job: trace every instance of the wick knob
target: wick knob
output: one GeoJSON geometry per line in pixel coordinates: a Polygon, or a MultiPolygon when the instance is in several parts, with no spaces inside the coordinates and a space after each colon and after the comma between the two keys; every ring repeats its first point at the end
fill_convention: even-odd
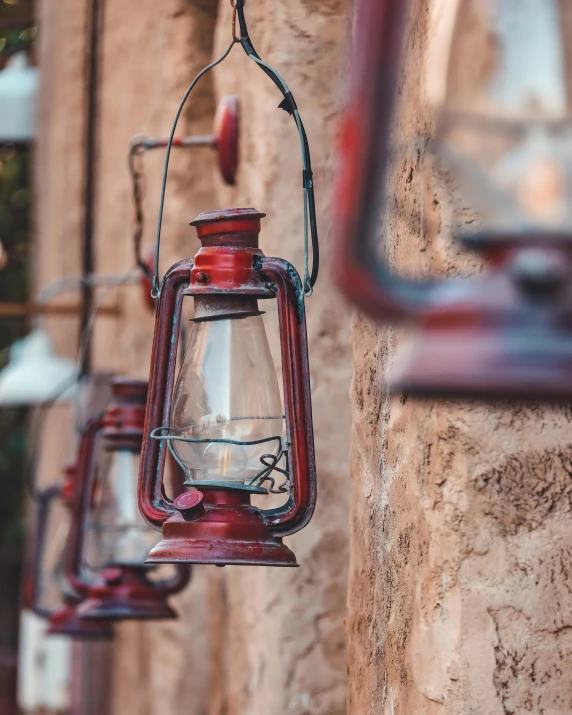
{"type": "Polygon", "coordinates": [[[176,497],[173,503],[174,508],[187,520],[196,519],[206,512],[203,504],[203,494],[195,489],[184,493],[176,497]]]}

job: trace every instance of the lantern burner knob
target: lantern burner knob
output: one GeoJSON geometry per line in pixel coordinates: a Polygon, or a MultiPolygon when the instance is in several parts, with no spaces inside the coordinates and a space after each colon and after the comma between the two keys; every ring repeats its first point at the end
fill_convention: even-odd
{"type": "Polygon", "coordinates": [[[194,519],[202,515],[205,510],[203,503],[203,494],[196,490],[188,491],[176,497],[173,503],[174,508],[186,519],[194,519]]]}

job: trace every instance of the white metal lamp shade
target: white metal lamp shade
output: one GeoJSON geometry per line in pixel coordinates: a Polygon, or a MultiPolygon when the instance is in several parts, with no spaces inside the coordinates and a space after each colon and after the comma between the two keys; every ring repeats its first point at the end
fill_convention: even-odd
{"type": "Polygon", "coordinates": [[[0,406],[36,405],[48,402],[66,402],[72,400],[77,388],[77,368],[73,361],[55,355],[49,336],[43,330],[35,330],[11,347],[9,364],[0,372],[0,406]]]}
{"type": "Polygon", "coordinates": [[[38,72],[37,68],[29,66],[26,53],[20,51],[9,59],[4,70],[0,71],[0,142],[28,142],[34,139],[36,134],[36,104],[38,88],[38,72]]]}

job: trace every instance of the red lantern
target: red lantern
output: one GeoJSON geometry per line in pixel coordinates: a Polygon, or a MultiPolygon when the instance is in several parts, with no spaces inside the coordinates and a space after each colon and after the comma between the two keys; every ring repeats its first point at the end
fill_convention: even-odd
{"type": "Polygon", "coordinates": [[[59,557],[59,566],[52,571],[46,572],[45,565],[46,540],[49,529],[51,509],[56,500],[61,500],[66,509],[71,512],[74,500],[77,471],[75,464],[70,464],[65,468],[63,484],[47,488],[36,495],[36,513],[35,528],[31,541],[25,571],[22,608],[29,609],[41,617],[49,620],[49,634],[68,636],[77,639],[110,639],[114,633],[108,622],[89,622],[80,618],[77,613],[77,607],[82,597],[71,587],[64,574],[67,547],[70,545],[69,533],[63,545],[59,557]],[[49,607],[45,602],[46,582],[51,580],[57,588],[59,593],[63,596],[64,606],[58,609],[49,607]]]}
{"type": "Polygon", "coordinates": [[[68,577],[72,585],[84,598],[76,612],[87,623],[95,620],[154,619],[175,618],[176,614],[168,604],[168,597],[182,590],[190,580],[190,568],[182,566],[177,567],[174,577],[160,581],[153,581],[153,569],[143,563],[147,550],[155,540],[153,532],[146,526],[137,510],[136,490],[147,390],[147,382],[116,377],[112,382],[112,399],[103,416],[88,426],[86,438],[82,442],[78,488],[79,498],[75,501],[72,525],[71,547],[68,562],[68,577]],[[95,543],[98,561],[95,578],[86,578],[86,557],[89,551],[86,534],[90,531],[95,543]]]}
{"type": "Polygon", "coordinates": [[[167,273],[162,283],[156,321],[139,484],[139,503],[142,514],[151,525],[162,530],[163,540],[151,550],[147,563],[180,562],[195,563],[297,566],[295,556],[281,539],[303,528],[311,517],[317,497],[303,288],[294,267],[282,259],[265,257],[257,245],[262,214],[252,209],[231,209],[202,214],[193,223],[203,246],[194,258],[176,263],[167,273]],[[283,406],[257,300],[278,299],[284,397],[283,406]],[[187,476],[186,486],[195,488],[170,501],[164,497],[163,476],[167,451],[171,453],[187,476]],[[175,369],[183,298],[194,297],[195,311],[187,350],[175,385],[175,369]],[[250,504],[251,494],[284,493],[284,505],[265,511],[250,504]]]}
{"type": "Polygon", "coordinates": [[[347,111],[343,120],[335,206],[333,267],[337,283],[351,301],[369,315],[383,322],[407,322],[415,327],[415,339],[409,352],[396,360],[399,371],[392,388],[414,394],[461,395],[569,399],[572,395],[572,335],[570,328],[572,269],[570,238],[572,234],[570,158],[572,154],[569,81],[564,31],[569,3],[536,3],[534,11],[526,12],[516,4],[487,0],[464,0],[442,9],[438,20],[453,31],[439,48],[441,55],[449,48],[447,65],[441,77],[433,77],[436,107],[436,153],[483,219],[480,231],[460,237],[465,246],[482,254],[488,263],[487,273],[467,279],[413,281],[391,273],[378,252],[379,209],[385,209],[383,197],[390,157],[390,140],[406,26],[408,3],[401,0],[365,0],[358,9],[356,37],[347,111]]]}

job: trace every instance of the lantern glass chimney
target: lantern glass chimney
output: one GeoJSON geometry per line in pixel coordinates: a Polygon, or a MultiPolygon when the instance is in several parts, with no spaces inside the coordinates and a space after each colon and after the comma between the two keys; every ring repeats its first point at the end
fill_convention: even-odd
{"type": "Polygon", "coordinates": [[[228,312],[209,314],[194,321],[186,352],[174,391],[171,424],[175,434],[191,441],[174,440],[173,448],[192,482],[224,482],[248,484],[263,468],[262,457],[269,454],[276,455],[280,449],[283,430],[283,409],[276,375],[263,322],[255,299],[239,300],[237,306],[227,308],[228,312]]]}
{"type": "Polygon", "coordinates": [[[101,470],[102,477],[100,482],[98,500],[93,517],[93,531],[100,534],[99,545],[103,565],[142,565],[149,550],[156,542],[156,537],[153,531],[148,528],[139,512],[137,501],[137,485],[140,454],[128,449],[115,449],[108,453],[105,468],[101,470]]]}

